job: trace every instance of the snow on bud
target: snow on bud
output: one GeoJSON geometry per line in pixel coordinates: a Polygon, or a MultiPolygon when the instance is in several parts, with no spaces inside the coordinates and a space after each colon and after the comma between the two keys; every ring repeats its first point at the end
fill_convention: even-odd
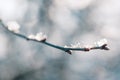
{"type": "Polygon", "coordinates": [[[35,37],[35,39],[39,41],[43,41],[47,39],[47,36],[40,32],[41,33],[37,33],[35,37]]]}
{"type": "Polygon", "coordinates": [[[41,41],[43,33],[39,32],[41,33],[37,33],[35,37],[36,40],[41,41]]]}
{"type": "Polygon", "coordinates": [[[107,44],[107,39],[102,39],[99,41],[95,42],[96,47],[97,46],[101,46],[105,44],[107,44]]]}
{"type": "Polygon", "coordinates": [[[28,36],[29,39],[33,39],[39,41],[45,41],[47,38],[47,36],[40,32],[41,33],[38,33],[35,35],[32,34],[28,36]]]}
{"type": "Polygon", "coordinates": [[[20,26],[17,22],[13,21],[12,22],[8,22],[7,24],[8,30],[9,30],[15,33],[19,33],[20,26]]]}

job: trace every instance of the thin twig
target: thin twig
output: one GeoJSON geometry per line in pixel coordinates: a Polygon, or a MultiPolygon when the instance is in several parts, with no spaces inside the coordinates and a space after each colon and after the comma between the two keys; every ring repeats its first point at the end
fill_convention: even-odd
{"type": "Polygon", "coordinates": [[[72,51],[88,51],[96,49],[106,50],[110,50],[109,49],[107,46],[107,44],[102,44],[104,45],[96,47],[92,47],[86,48],[87,47],[80,48],[66,47],[64,47],[50,43],[45,40],[47,39],[44,39],[40,41],[39,41],[35,39],[31,39],[24,35],[25,34],[16,33],[12,31],[10,31],[4,23],[0,20],[0,24],[1,24],[3,28],[14,35],[18,36],[19,37],[27,40],[28,41],[32,41],[42,43],[48,46],[61,50],[67,52],[68,54],[72,54],[71,50],[72,51]]]}

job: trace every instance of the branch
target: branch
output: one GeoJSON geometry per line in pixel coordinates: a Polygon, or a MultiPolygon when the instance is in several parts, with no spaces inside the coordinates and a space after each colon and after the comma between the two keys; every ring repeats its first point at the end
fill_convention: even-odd
{"type": "Polygon", "coordinates": [[[0,23],[3,28],[7,31],[14,35],[16,35],[16,36],[24,39],[28,41],[32,41],[42,43],[48,46],[61,50],[67,52],[68,54],[72,54],[72,51],[88,51],[97,49],[104,50],[109,50],[109,48],[107,46],[106,41],[107,43],[106,39],[101,40],[97,42],[95,46],[88,46],[90,47],[86,46],[81,47],[78,43],[77,45],[65,46],[64,47],[50,43],[46,41],[47,37],[47,36],[42,33],[37,33],[36,35],[32,35],[26,36],[23,34],[19,33],[19,28],[20,28],[18,24],[15,22],[8,23],[6,26],[2,21],[1,19],[0,22],[0,23]]]}

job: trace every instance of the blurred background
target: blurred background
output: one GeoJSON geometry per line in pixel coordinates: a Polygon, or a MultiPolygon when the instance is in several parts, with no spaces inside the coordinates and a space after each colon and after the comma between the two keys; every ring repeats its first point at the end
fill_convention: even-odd
{"type": "Polygon", "coordinates": [[[120,35],[120,0],[0,0],[0,17],[4,22],[15,21],[19,23],[21,27],[20,32],[26,35],[33,34],[40,32],[45,33],[48,37],[47,41],[56,44],[63,46],[73,44],[77,42],[91,44],[100,39],[105,38],[108,40],[108,45],[111,49],[108,51],[96,50],[88,52],[82,52],[78,51],[73,53],[73,55],[70,55],[64,52],[47,46],[39,43],[33,42],[29,42],[25,40],[15,36],[5,31],[0,25],[0,80],[116,80],[120,79],[120,53],[119,48],[120,44],[119,39],[120,41],[119,33],[120,35]]]}

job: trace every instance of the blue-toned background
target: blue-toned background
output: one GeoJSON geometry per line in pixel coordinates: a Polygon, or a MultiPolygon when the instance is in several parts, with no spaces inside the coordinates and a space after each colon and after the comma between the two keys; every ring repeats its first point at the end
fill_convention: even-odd
{"type": "Polygon", "coordinates": [[[7,32],[0,26],[0,80],[120,80],[120,53],[119,49],[120,45],[120,35],[119,37],[120,31],[120,0],[0,0],[0,18],[6,23],[10,21],[17,21],[21,27],[20,31],[26,35],[33,34],[40,32],[45,32],[48,37],[47,41],[56,44],[63,46],[73,44],[77,42],[83,43],[90,44],[105,37],[108,41],[108,45],[111,49],[108,51],[96,50],[88,52],[73,52],[73,55],[70,55],[64,52],[44,45],[39,43],[33,42],[29,42],[25,40],[15,36],[7,32]]]}

